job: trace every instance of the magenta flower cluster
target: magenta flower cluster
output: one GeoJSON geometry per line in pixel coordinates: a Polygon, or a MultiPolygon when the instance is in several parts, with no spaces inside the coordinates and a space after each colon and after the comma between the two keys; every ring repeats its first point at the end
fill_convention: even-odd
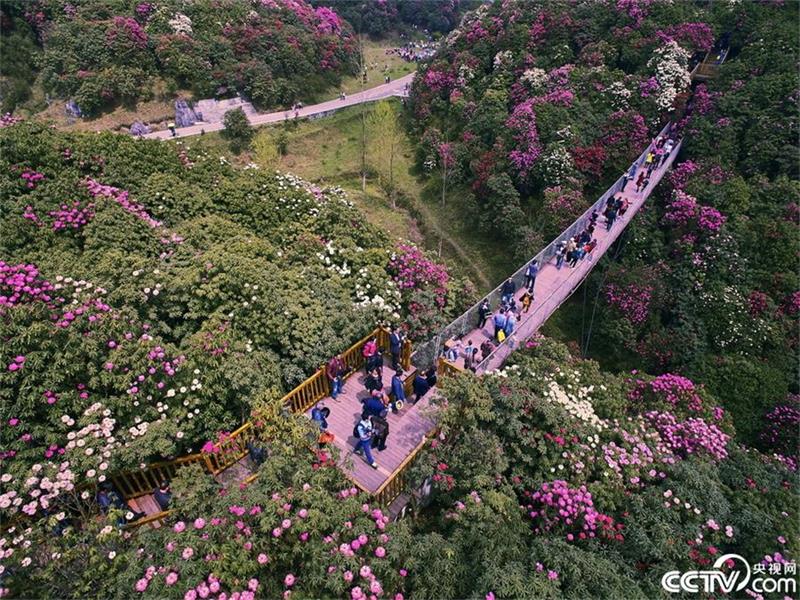
{"type": "Polygon", "coordinates": [[[412,290],[426,289],[432,286],[434,291],[436,304],[440,307],[444,307],[446,303],[447,287],[449,275],[445,267],[426,258],[418,247],[407,244],[399,244],[388,265],[388,270],[394,281],[401,290],[412,290]]]}
{"type": "Polygon", "coordinates": [[[13,125],[22,121],[23,119],[14,116],[10,113],[4,113],[0,118],[0,129],[13,125]]]}
{"type": "Polygon", "coordinates": [[[162,227],[162,223],[154,218],[146,211],[144,206],[136,202],[129,199],[129,192],[112,186],[102,184],[91,178],[87,178],[85,184],[89,193],[93,198],[102,197],[110,198],[118,204],[125,210],[146,223],[152,228],[157,228],[162,227]]]}
{"type": "Polygon", "coordinates": [[[680,375],[669,373],[658,376],[649,381],[636,380],[635,385],[628,393],[628,399],[637,402],[663,402],[675,409],[686,410],[694,412],[699,412],[703,410],[703,400],[698,392],[699,388],[689,379],[680,375]]]}
{"type": "Polygon", "coordinates": [[[671,184],[676,190],[684,190],[691,176],[700,170],[700,165],[693,161],[687,160],[674,167],[668,177],[671,184]]]}
{"type": "Polygon", "coordinates": [[[128,17],[117,16],[113,18],[112,25],[106,33],[106,44],[111,45],[115,43],[119,39],[123,38],[137,49],[143,49],[147,48],[148,42],[148,36],[139,22],[132,18],[128,17]]]}
{"type": "Polygon", "coordinates": [[[566,481],[557,480],[543,485],[535,492],[525,491],[527,513],[534,523],[534,533],[539,534],[555,530],[565,532],[565,538],[569,541],[612,535],[616,529],[613,518],[598,512],[594,507],[592,495],[584,485],[577,489],[569,486],[566,481]]]}
{"type": "Polygon", "coordinates": [[[506,122],[506,126],[513,132],[513,136],[517,147],[509,153],[509,159],[522,177],[527,175],[541,154],[541,150],[536,122],[536,116],[533,108],[536,102],[534,98],[516,105],[506,122]]]}
{"type": "Polygon", "coordinates": [[[50,303],[52,299],[51,293],[55,290],[54,286],[45,280],[40,278],[38,268],[32,264],[9,265],[0,259],[0,314],[3,314],[3,307],[12,307],[17,305],[38,302],[50,303]]]}
{"type": "Polygon", "coordinates": [[[675,41],[685,46],[689,46],[689,50],[707,52],[711,49],[715,38],[712,28],[707,23],[699,22],[686,22],[657,31],[656,36],[663,42],[675,41]]]}
{"type": "Polygon", "coordinates": [[[638,28],[648,14],[648,8],[656,0],[617,0],[616,5],[616,10],[632,19],[634,27],[638,28]]]}
{"type": "Polygon", "coordinates": [[[31,189],[35,189],[39,183],[45,179],[44,174],[29,168],[25,168],[20,176],[24,183],[26,188],[31,189]]]}
{"type": "Polygon", "coordinates": [[[664,441],[676,454],[685,457],[691,454],[707,454],[718,461],[726,458],[728,454],[727,447],[730,437],[715,425],[707,423],[703,418],[690,418],[680,423],[674,414],[668,412],[648,411],[644,416],[659,433],[664,441]]]}
{"type": "Polygon", "coordinates": [[[697,199],[676,188],[674,192],[672,201],[667,205],[663,221],[668,224],[680,227],[686,227],[695,223],[700,230],[711,233],[715,233],[719,231],[728,218],[713,207],[698,204],[697,199]]]}
{"type": "Polygon", "coordinates": [[[433,69],[429,69],[425,75],[424,80],[425,85],[433,92],[436,93],[443,91],[443,90],[448,91],[452,88],[455,82],[455,78],[450,72],[433,69]]]}
{"type": "Polygon", "coordinates": [[[800,395],[790,394],[787,398],[787,402],[776,406],[766,414],[767,425],[761,435],[761,440],[771,449],[796,459],[798,455],[798,431],[800,431],[800,395]]]}
{"type": "Polygon", "coordinates": [[[58,231],[65,229],[79,229],[88,223],[94,216],[94,204],[90,203],[84,206],[79,201],[75,201],[70,205],[62,204],[59,209],[48,213],[53,218],[52,229],[58,231]]]}
{"type": "Polygon", "coordinates": [[[647,319],[654,289],[652,286],[635,283],[630,283],[624,286],[611,283],[605,286],[605,295],[607,302],[621,312],[625,319],[634,325],[638,325],[642,323],[647,319]]]}

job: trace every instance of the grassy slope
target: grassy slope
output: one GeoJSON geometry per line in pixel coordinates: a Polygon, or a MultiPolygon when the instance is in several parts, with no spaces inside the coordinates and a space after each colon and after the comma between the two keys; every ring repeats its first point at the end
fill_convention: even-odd
{"type": "MultiPolygon", "coordinates": [[[[399,206],[394,210],[379,185],[376,176],[368,175],[366,195],[361,188],[361,107],[354,107],[339,112],[328,118],[312,121],[303,121],[288,129],[288,154],[273,165],[276,169],[291,172],[310,181],[344,188],[370,221],[381,227],[391,235],[421,243],[431,250],[438,251],[441,243],[442,256],[458,264],[481,290],[489,290],[515,267],[506,260],[503,248],[484,237],[466,220],[458,218],[456,192],[450,193],[451,204],[441,208],[438,180],[419,176],[415,171],[412,144],[405,138],[398,156],[395,177],[398,188],[399,206]]],[[[213,154],[231,155],[227,143],[215,132],[184,142],[190,146],[201,146],[213,154]]],[[[244,165],[255,158],[246,151],[235,160],[244,165]]],[[[367,104],[363,109],[367,119],[374,107],[367,104]]],[[[393,99],[392,105],[396,111],[401,110],[400,102],[393,99]]],[[[278,126],[271,126],[268,130],[276,132],[278,126]]]]}

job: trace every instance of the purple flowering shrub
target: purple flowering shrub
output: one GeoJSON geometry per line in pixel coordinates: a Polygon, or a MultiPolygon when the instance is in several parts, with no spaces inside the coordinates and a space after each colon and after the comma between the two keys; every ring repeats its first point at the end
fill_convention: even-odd
{"type": "Polygon", "coordinates": [[[762,444],[767,448],[794,460],[797,464],[800,423],[800,397],[796,394],[789,394],[785,402],[774,407],[765,416],[766,423],[760,435],[762,444]]]}
{"type": "Polygon", "coordinates": [[[136,4],[126,10],[119,7],[98,17],[92,9],[45,12],[40,26],[48,32],[41,39],[43,80],[47,91],[67,99],[73,98],[84,115],[93,116],[105,109],[121,102],[132,104],[147,97],[152,83],[159,78],[204,97],[242,92],[260,108],[290,103],[336,84],[340,76],[356,69],[356,45],[351,26],[328,6],[313,7],[303,0],[267,0],[254,3],[247,11],[236,5],[214,6],[202,4],[186,7],[176,2],[136,4]]]}

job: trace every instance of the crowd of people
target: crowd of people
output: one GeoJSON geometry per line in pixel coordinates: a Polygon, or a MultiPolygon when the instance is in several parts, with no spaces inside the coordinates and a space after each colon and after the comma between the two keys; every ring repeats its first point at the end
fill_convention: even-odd
{"type": "Polygon", "coordinates": [[[385,54],[389,55],[394,54],[398,56],[406,62],[421,62],[431,57],[435,53],[436,45],[433,41],[409,41],[400,47],[387,49],[385,54]]]}
{"type": "MultiPolygon", "coordinates": [[[[405,334],[399,327],[392,327],[389,336],[389,349],[391,376],[387,384],[384,379],[385,361],[385,348],[380,347],[376,337],[370,338],[363,346],[361,351],[364,364],[364,377],[363,382],[365,394],[360,399],[362,408],[359,420],[355,425],[352,434],[355,439],[354,452],[363,457],[372,468],[379,468],[372,451],[385,451],[390,431],[389,414],[398,414],[406,402],[416,403],[437,383],[436,368],[425,371],[417,371],[412,384],[413,398],[407,399],[403,377],[402,352],[406,339],[405,334]]],[[[337,403],[343,390],[344,380],[352,371],[346,364],[341,355],[336,355],[330,359],[325,368],[331,391],[330,396],[337,403]]],[[[335,439],[329,429],[327,420],[332,410],[321,401],[311,410],[311,417],[320,429],[319,444],[321,448],[335,439]]]]}
{"type": "MultiPolygon", "coordinates": [[[[517,284],[512,278],[507,279],[500,288],[500,303],[496,310],[492,309],[489,298],[485,298],[478,307],[476,328],[482,332],[488,321],[494,327],[491,337],[483,335],[484,341],[477,348],[472,338],[466,341],[450,340],[444,344],[442,355],[448,361],[455,364],[462,357],[465,370],[476,371],[478,366],[490,356],[497,346],[512,336],[523,314],[528,313],[534,300],[534,287],[541,265],[534,258],[525,268],[524,294],[516,302],[517,284]]],[[[634,179],[637,193],[645,190],[649,184],[652,174],[668,160],[676,146],[676,140],[667,136],[659,136],[654,141],[640,165],[637,160],[625,174],[619,192],[609,197],[602,211],[603,222],[606,231],[610,231],[619,217],[623,217],[629,209],[630,201],[621,194],[634,179]]],[[[597,248],[598,242],[594,235],[600,215],[597,210],[593,210],[580,233],[559,241],[555,249],[554,259],[556,269],[561,270],[565,263],[571,268],[576,268],[581,260],[592,260],[593,251],[597,248]]]]}

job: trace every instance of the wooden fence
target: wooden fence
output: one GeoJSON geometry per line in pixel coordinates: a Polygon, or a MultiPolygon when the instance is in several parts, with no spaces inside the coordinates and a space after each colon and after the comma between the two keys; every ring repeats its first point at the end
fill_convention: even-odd
{"type": "MultiPolygon", "coordinates": [[[[200,464],[209,475],[216,476],[241,460],[248,453],[247,444],[256,438],[257,431],[253,421],[249,421],[215,444],[211,452],[194,453],[174,460],[153,463],[140,470],[117,473],[111,476],[111,481],[126,500],[151,493],[163,481],[171,480],[180,468],[192,464],[200,464]]],[[[326,374],[326,367],[324,364],[312,375],[285,395],[280,402],[295,414],[305,412],[321,399],[330,394],[331,386],[326,374]]],[[[365,360],[361,351],[365,343],[375,336],[379,346],[388,351],[390,331],[383,327],[379,327],[355,343],[340,355],[348,371],[346,378],[363,368],[365,360]]],[[[401,352],[401,364],[405,370],[411,369],[412,344],[406,339],[401,352]]],[[[137,526],[162,520],[168,515],[168,511],[140,520],[130,526],[137,526]]],[[[407,394],[411,393],[415,371],[411,371],[404,383],[407,394]]],[[[396,472],[382,487],[379,493],[395,478],[396,472]]]]}

